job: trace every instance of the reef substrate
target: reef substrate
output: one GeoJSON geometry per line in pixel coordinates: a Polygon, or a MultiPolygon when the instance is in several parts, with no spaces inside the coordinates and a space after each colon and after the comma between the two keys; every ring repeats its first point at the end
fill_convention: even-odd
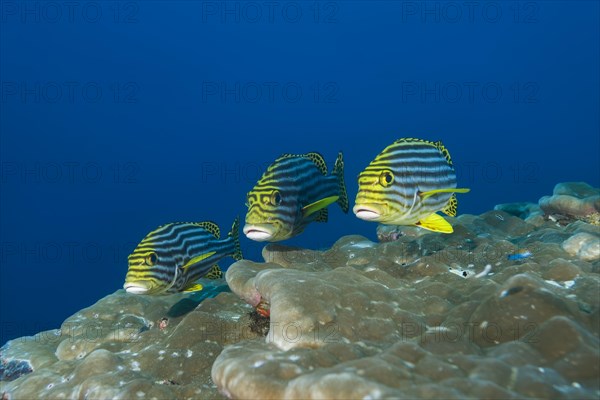
{"type": "Polygon", "coordinates": [[[328,251],[315,251],[270,244],[263,249],[264,262],[238,261],[229,268],[225,281],[213,282],[215,298],[196,298],[184,295],[157,297],[128,295],[122,289],[68,318],[58,330],[12,340],[0,349],[0,375],[4,399],[77,398],[93,399],[234,398],[520,398],[597,399],[600,395],[600,227],[593,222],[598,190],[581,184],[561,184],[552,196],[533,203],[505,204],[478,216],[464,215],[449,219],[456,231],[448,236],[410,227],[379,227],[379,244],[360,236],[343,236],[328,251]],[[587,211],[574,209],[577,203],[587,211]]]}

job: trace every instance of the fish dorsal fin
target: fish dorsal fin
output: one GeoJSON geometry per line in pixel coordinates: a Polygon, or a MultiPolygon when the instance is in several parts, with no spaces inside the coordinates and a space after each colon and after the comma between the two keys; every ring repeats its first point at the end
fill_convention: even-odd
{"type": "Polygon", "coordinates": [[[184,293],[188,293],[193,292],[200,291],[204,288],[203,287],[201,284],[192,282],[185,287],[184,287],[183,291],[184,293]]]}
{"type": "Polygon", "coordinates": [[[282,160],[286,158],[301,158],[299,157],[307,158],[312,161],[323,175],[327,175],[327,164],[325,164],[325,160],[322,155],[314,151],[309,152],[311,153],[301,154],[295,154],[287,153],[280,155],[278,159],[274,161],[276,162],[282,160]]]}
{"type": "Polygon", "coordinates": [[[276,160],[276,162],[287,158],[299,158],[301,157],[310,159],[317,167],[323,175],[327,175],[327,167],[325,161],[323,157],[320,153],[316,152],[311,152],[304,154],[293,154],[289,153],[283,154],[276,160]]]}
{"type": "Polygon", "coordinates": [[[177,222],[175,223],[167,223],[159,225],[156,229],[151,232],[152,233],[156,232],[157,231],[162,228],[166,227],[167,226],[181,224],[181,222],[177,222]]]}
{"type": "Polygon", "coordinates": [[[441,141],[436,141],[438,142],[433,143],[438,150],[443,154],[447,161],[450,166],[452,166],[452,162],[451,157],[449,152],[442,143],[441,141]]]}
{"type": "Polygon", "coordinates": [[[220,229],[216,223],[209,221],[203,221],[205,222],[200,222],[195,224],[203,228],[211,233],[218,239],[220,238],[220,229]]]}
{"type": "Polygon", "coordinates": [[[208,279],[218,279],[222,278],[223,274],[221,268],[216,264],[211,267],[211,268],[204,277],[208,279]]]}
{"type": "Polygon", "coordinates": [[[412,144],[424,144],[433,146],[437,148],[439,148],[438,147],[437,143],[442,143],[440,142],[434,142],[417,138],[400,138],[395,141],[394,144],[399,144],[403,143],[412,144]]]}
{"type": "Polygon", "coordinates": [[[151,232],[148,236],[152,234],[157,232],[163,228],[167,226],[192,225],[195,225],[201,227],[206,230],[213,234],[216,238],[220,238],[220,230],[217,224],[213,222],[209,221],[202,222],[176,222],[159,225],[155,230],[151,232]]]}
{"type": "Polygon", "coordinates": [[[339,196],[330,196],[310,204],[302,208],[304,218],[307,217],[320,210],[324,208],[338,200],[339,196]]]}
{"type": "Polygon", "coordinates": [[[434,213],[423,219],[417,222],[415,225],[431,231],[443,233],[452,233],[453,229],[451,225],[442,217],[434,213]]]}
{"type": "Polygon", "coordinates": [[[211,251],[192,258],[186,264],[181,267],[183,271],[185,271],[192,265],[196,264],[201,261],[210,257],[216,253],[215,251],[211,251]]]}
{"type": "Polygon", "coordinates": [[[322,208],[322,209],[318,211],[318,215],[315,221],[318,222],[327,222],[328,220],[328,209],[326,208],[322,208]]]}
{"type": "Polygon", "coordinates": [[[287,153],[283,154],[276,159],[275,162],[279,161],[283,159],[290,158],[301,157],[304,155],[298,154],[287,153]]]}
{"type": "Polygon", "coordinates": [[[452,195],[445,206],[441,211],[447,215],[453,217],[455,217],[457,213],[458,202],[455,194],[452,194],[452,195]]]}
{"type": "Polygon", "coordinates": [[[395,141],[394,143],[419,143],[428,144],[437,148],[442,154],[446,159],[449,165],[452,166],[452,161],[449,152],[445,147],[441,141],[436,141],[436,142],[415,138],[402,138],[395,141]]]}
{"type": "Polygon", "coordinates": [[[316,152],[309,152],[304,156],[310,159],[317,167],[321,172],[323,175],[327,175],[327,167],[324,159],[322,155],[316,152]]]}

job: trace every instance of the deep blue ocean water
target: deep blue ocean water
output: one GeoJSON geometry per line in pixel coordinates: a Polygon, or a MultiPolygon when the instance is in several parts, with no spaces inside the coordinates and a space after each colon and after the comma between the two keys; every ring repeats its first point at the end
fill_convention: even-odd
{"type": "MultiPolygon", "coordinates": [[[[246,195],[267,165],[282,153],[322,152],[331,169],[338,151],[343,151],[351,206],[356,192],[356,176],[383,148],[402,136],[443,141],[452,154],[461,187],[471,187],[471,193],[459,196],[459,213],[481,213],[502,202],[536,201],[561,181],[583,181],[600,186],[599,79],[599,3],[595,1],[429,1],[226,1],[0,1],[0,9],[0,275],[0,342],[59,326],[67,316],[122,287],[127,267],[126,257],[147,232],[166,222],[214,220],[227,232],[236,214],[244,217],[246,195]]],[[[329,223],[310,226],[303,235],[284,243],[316,249],[328,248],[342,235],[361,234],[374,240],[376,225],[362,221],[332,205],[329,223]]],[[[241,238],[245,257],[259,261],[262,244],[241,238]]]]}

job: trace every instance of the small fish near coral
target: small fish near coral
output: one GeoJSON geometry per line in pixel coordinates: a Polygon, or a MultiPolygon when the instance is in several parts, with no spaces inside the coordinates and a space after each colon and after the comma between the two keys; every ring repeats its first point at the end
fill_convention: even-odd
{"type": "Polygon", "coordinates": [[[455,216],[457,212],[457,201],[455,193],[466,193],[471,189],[457,188],[456,176],[449,152],[440,141],[434,142],[412,138],[402,138],[385,148],[358,176],[359,189],[353,211],[358,218],[368,221],[374,221],[389,225],[415,225],[434,232],[453,233],[453,228],[445,219],[435,212],[441,211],[450,216],[455,216]]]}
{"type": "Polygon", "coordinates": [[[169,294],[181,292],[193,292],[202,290],[202,286],[195,281],[203,277],[215,279],[222,277],[222,272],[216,262],[229,255],[236,260],[242,259],[242,255],[239,242],[239,218],[236,218],[229,233],[227,238],[220,239],[220,228],[214,223],[209,221],[201,222],[182,222],[163,225],[148,234],[128,257],[128,270],[125,281],[124,288],[128,293],[152,295],[169,294]]]}
{"type": "Polygon", "coordinates": [[[347,194],[343,176],[344,170],[343,157],[341,151],[335,162],[332,173],[328,174],[327,167],[323,157],[318,153],[312,152],[300,155],[285,154],[276,159],[267,169],[255,186],[247,195],[247,212],[243,232],[250,240],[275,242],[291,238],[302,233],[310,222],[328,222],[328,206],[336,201],[346,214],[349,208],[347,194]]]}
{"type": "Polygon", "coordinates": [[[532,252],[526,249],[522,249],[516,252],[517,253],[507,255],[507,260],[512,261],[517,261],[525,259],[530,257],[534,254],[532,252]]]}

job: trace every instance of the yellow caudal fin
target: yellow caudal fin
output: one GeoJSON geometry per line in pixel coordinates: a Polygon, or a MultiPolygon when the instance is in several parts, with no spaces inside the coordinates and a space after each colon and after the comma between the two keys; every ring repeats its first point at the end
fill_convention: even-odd
{"type": "Polygon", "coordinates": [[[183,264],[182,268],[184,271],[192,265],[193,265],[201,261],[210,257],[216,253],[217,252],[213,251],[195,257],[190,260],[184,265],[183,264]]]}
{"type": "Polygon", "coordinates": [[[213,280],[222,278],[223,274],[220,268],[217,264],[214,264],[204,277],[208,279],[212,279],[213,280]]]}
{"type": "Polygon", "coordinates": [[[421,199],[424,200],[432,195],[440,193],[466,193],[470,191],[470,189],[466,188],[446,188],[444,189],[437,189],[424,192],[421,192],[420,195],[421,199]]]}
{"type": "Polygon", "coordinates": [[[423,219],[414,224],[428,230],[436,232],[445,233],[452,233],[453,229],[451,225],[442,217],[434,213],[423,219]]]}
{"type": "Polygon", "coordinates": [[[302,208],[304,218],[305,217],[307,217],[316,212],[324,208],[338,200],[339,196],[330,196],[313,203],[310,204],[302,208]]]}
{"type": "Polygon", "coordinates": [[[455,194],[452,194],[446,205],[441,211],[447,215],[453,217],[455,217],[457,213],[458,202],[455,194]]]}
{"type": "Polygon", "coordinates": [[[203,287],[201,284],[195,283],[191,283],[183,289],[184,294],[185,293],[188,293],[193,292],[200,291],[204,288],[203,287]]]}

